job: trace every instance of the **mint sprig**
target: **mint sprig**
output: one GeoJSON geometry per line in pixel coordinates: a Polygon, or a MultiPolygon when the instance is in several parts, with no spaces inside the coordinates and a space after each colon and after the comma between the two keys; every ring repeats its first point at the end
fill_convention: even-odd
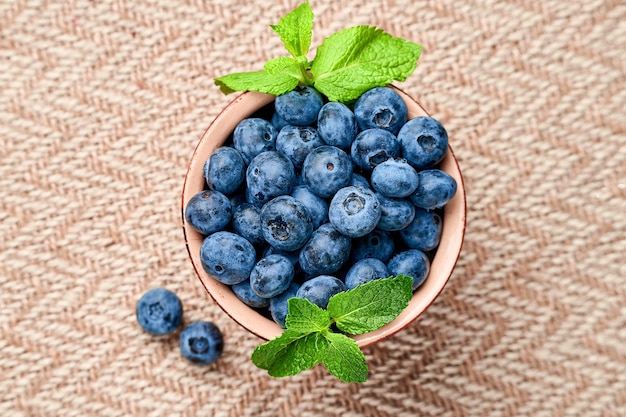
{"type": "Polygon", "coordinates": [[[298,85],[311,85],[332,101],[349,102],[353,101],[366,91],[372,88],[387,85],[395,80],[404,81],[415,69],[422,50],[422,46],[400,38],[394,37],[378,28],[370,26],[357,26],[342,30],[326,38],[317,50],[315,58],[310,63],[306,56],[311,44],[314,15],[308,2],[305,2],[281,19],[278,24],[270,26],[280,37],[290,57],[278,57],[267,62],[262,71],[235,73],[216,78],[215,82],[225,94],[237,91],[257,91],[276,95],[280,95],[292,90],[298,85]]]}
{"type": "Polygon", "coordinates": [[[365,382],[368,372],[366,359],[355,340],[341,333],[337,333],[332,330],[333,324],[344,333],[359,334],[375,330],[394,320],[407,306],[412,296],[412,278],[405,275],[375,280],[331,297],[326,310],[321,308],[302,298],[291,298],[288,302],[288,314],[286,320],[286,328],[282,335],[257,347],[254,351],[251,358],[256,367],[267,370],[271,376],[281,377],[294,375],[321,363],[336,377],[345,382],[365,382]]]}

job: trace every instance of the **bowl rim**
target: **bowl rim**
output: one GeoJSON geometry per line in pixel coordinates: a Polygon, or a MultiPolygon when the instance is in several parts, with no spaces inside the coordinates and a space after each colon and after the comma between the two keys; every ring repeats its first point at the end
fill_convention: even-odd
{"type": "MultiPolygon", "coordinates": [[[[245,92],[238,95],[221,110],[203,133],[196,145],[186,171],[181,196],[181,213],[183,234],[188,255],[197,277],[213,301],[232,319],[246,330],[264,340],[269,340],[281,334],[282,329],[275,323],[239,300],[228,286],[217,281],[204,271],[199,261],[199,253],[194,255],[190,246],[193,241],[201,241],[201,235],[188,224],[185,218],[185,207],[190,198],[198,192],[191,190],[192,186],[198,183],[199,178],[192,178],[192,173],[201,172],[204,163],[213,150],[222,145],[226,141],[236,125],[241,119],[249,117],[257,111],[274,100],[276,96],[255,92],[245,92]],[[244,314],[237,314],[237,310],[231,306],[233,302],[243,308],[244,314]],[[209,140],[213,133],[223,137],[214,143],[209,140]],[[227,119],[244,104],[246,111],[236,113],[232,119],[227,119]],[[207,158],[201,157],[201,153],[208,154],[207,158]],[[218,122],[223,122],[221,127],[218,122]]],[[[360,348],[388,338],[408,326],[423,314],[434,302],[448,283],[459,259],[462,251],[467,223],[467,207],[465,183],[456,156],[449,144],[446,155],[441,163],[452,169],[452,175],[457,182],[457,191],[451,202],[444,207],[444,234],[446,226],[447,209],[453,206],[455,215],[460,225],[450,233],[454,244],[451,248],[455,254],[454,259],[446,259],[437,263],[444,266],[445,276],[437,279],[438,285],[426,287],[427,279],[424,285],[415,291],[409,306],[396,319],[375,331],[350,337],[355,338],[360,348]],[[416,298],[416,295],[425,293],[424,288],[428,288],[427,296],[416,298]]],[[[409,108],[409,119],[422,115],[431,116],[419,102],[397,87],[390,85],[404,100],[409,108]]],[[[438,260],[436,252],[433,263],[438,260]]]]}

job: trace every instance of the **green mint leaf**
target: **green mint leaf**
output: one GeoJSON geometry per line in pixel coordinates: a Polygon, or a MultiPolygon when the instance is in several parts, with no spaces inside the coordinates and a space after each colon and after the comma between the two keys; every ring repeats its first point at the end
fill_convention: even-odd
{"type": "Polygon", "coordinates": [[[319,332],[307,333],[303,333],[288,329],[283,331],[282,335],[257,347],[253,352],[251,357],[252,361],[257,367],[267,370],[269,374],[274,377],[281,377],[295,375],[314,366],[323,360],[324,353],[329,343],[327,339],[319,332]]]}
{"type": "Polygon", "coordinates": [[[222,91],[227,94],[237,91],[254,91],[276,95],[280,95],[292,90],[298,85],[299,81],[290,74],[280,73],[271,76],[267,71],[263,70],[262,71],[250,72],[233,73],[215,79],[215,84],[219,86],[222,91]]]}
{"type": "Polygon", "coordinates": [[[292,298],[288,300],[288,314],[286,318],[286,325],[287,329],[304,333],[311,332],[320,332],[328,329],[331,324],[330,317],[327,311],[312,303],[308,300],[303,298],[292,298]]]}
{"type": "Polygon", "coordinates": [[[311,66],[311,71],[315,88],[324,94],[332,101],[348,102],[354,100],[366,91],[372,88],[386,85],[395,80],[404,81],[415,69],[422,49],[420,45],[398,38],[393,37],[381,29],[369,26],[355,26],[338,32],[325,39],[318,49],[311,66]]]}
{"type": "Polygon", "coordinates": [[[270,75],[274,76],[280,74],[281,72],[288,71],[292,67],[298,67],[299,65],[298,61],[294,58],[290,57],[279,57],[270,60],[265,63],[264,68],[266,72],[270,75]]]}
{"type": "Polygon", "coordinates": [[[368,368],[366,364],[366,359],[355,340],[352,339],[342,334],[327,332],[323,334],[328,343],[325,349],[322,362],[329,372],[342,381],[347,382],[365,382],[368,372],[368,368]]]}
{"type": "Polygon", "coordinates": [[[348,291],[334,295],[329,301],[327,311],[335,321],[337,328],[346,333],[355,335],[369,332],[377,329],[395,319],[407,306],[412,297],[412,278],[405,275],[374,280],[348,291]]]}
{"type": "Polygon", "coordinates": [[[278,33],[287,51],[295,57],[306,55],[311,43],[313,23],[314,14],[309,3],[305,2],[299,6],[280,20],[278,25],[269,25],[277,33],[278,33]]]}

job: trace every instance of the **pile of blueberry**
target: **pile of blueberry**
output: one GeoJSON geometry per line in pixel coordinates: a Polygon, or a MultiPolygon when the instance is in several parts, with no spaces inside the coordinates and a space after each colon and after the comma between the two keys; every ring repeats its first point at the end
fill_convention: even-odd
{"type": "Polygon", "coordinates": [[[428,276],[432,256],[439,243],[442,227],[441,208],[455,195],[457,185],[454,179],[437,167],[447,151],[448,137],[444,127],[434,118],[420,116],[407,121],[407,106],[395,90],[386,87],[374,88],[363,94],[352,107],[336,102],[328,102],[312,87],[302,86],[276,98],[268,112],[244,119],[236,127],[229,142],[215,151],[204,165],[205,190],[192,197],[185,209],[185,220],[195,229],[206,236],[200,250],[201,263],[206,272],[219,281],[230,286],[238,298],[251,307],[269,312],[272,318],[283,328],[289,297],[303,297],[325,309],[331,295],[378,278],[401,274],[413,276],[413,290],[417,289],[428,276]]]}

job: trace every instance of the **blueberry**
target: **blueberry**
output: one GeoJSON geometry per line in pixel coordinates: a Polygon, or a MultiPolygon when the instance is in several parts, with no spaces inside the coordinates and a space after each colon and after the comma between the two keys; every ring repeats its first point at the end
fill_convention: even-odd
{"type": "Polygon", "coordinates": [[[371,189],[370,184],[367,178],[366,178],[362,175],[357,173],[353,173],[351,180],[349,185],[363,187],[361,188],[371,189]]]}
{"type": "Polygon", "coordinates": [[[269,298],[279,295],[287,289],[293,280],[294,274],[294,267],[289,259],[281,255],[275,254],[261,259],[255,266],[251,272],[250,277],[250,285],[253,291],[260,297],[269,298]]]}
{"type": "Polygon", "coordinates": [[[288,313],[288,300],[295,297],[300,285],[296,283],[292,282],[288,288],[282,293],[270,299],[269,309],[273,320],[282,328],[285,328],[285,320],[288,313]]]}
{"type": "Polygon", "coordinates": [[[329,102],[322,107],[318,115],[318,132],[325,143],[329,145],[344,149],[348,149],[358,132],[358,127],[354,113],[344,104],[337,102],[329,102]]]}
{"type": "Polygon", "coordinates": [[[339,190],[332,199],[329,208],[329,219],[335,228],[345,235],[354,238],[363,236],[374,230],[381,216],[381,207],[373,191],[356,186],[348,186],[339,190]]]}
{"type": "Polygon", "coordinates": [[[256,259],[256,251],[250,242],[244,238],[231,232],[224,231],[220,231],[205,238],[201,246],[200,251],[201,264],[206,272],[211,275],[217,280],[228,285],[233,285],[248,279],[250,272],[254,266],[256,259]]]}
{"type": "Polygon", "coordinates": [[[291,192],[296,183],[296,174],[292,163],[287,157],[275,151],[267,151],[259,154],[251,161],[246,174],[247,190],[249,197],[255,205],[261,205],[273,198],[281,195],[288,194],[291,192]]]}
{"type": "Polygon", "coordinates": [[[345,284],[348,289],[352,289],[358,286],[373,280],[383,278],[390,276],[386,264],[380,260],[375,258],[364,258],[355,263],[348,272],[345,279],[345,284]]]}
{"type": "Polygon", "coordinates": [[[389,159],[375,167],[372,172],[370,181],[374,189],[387,197],[391,197],[402,198],[411,195],[416,189],[418,185],[418,176],[415,169],[403,159],[389,159]]]}
{"type": "Polygon", "coordinates": [[[376,229],[367,235],[353,240],[352,251],[349,258],[353,261],[358,261],[365,258],[374,258],[379,259],[384,262],[387,262],[393,254],[395,246],[394,242],[391,236],[388,232],[376,229]]]}
{"type": "Polygon", "coordinates": [[[269,306],[269,299],[261,297],[254,292],[251,287],[250,280],[245,280],[245,281],[235,284],[231,286],[232,290],[235,294],[242,302],[251,307],[256,308],[265,308],[269,306]]]}
{"type": "Polygon", "coordinates": [[[430,262],[427,256],[422,251],[415,249],[411,249],[400,253],[399,253],[392,258],[388,264],[388,269],[391,275],[396,275],[403,274],[413,278],[413,282],[412,289],[414,290],[421,286],[427,277],[430,269],[430,262]]]}
{"type": "Polygon", "coordinates": [[[316,120],[319,112],[324,103],[321,96],[313,87],[305,86],[298,86],[293,90],[285,94],[276,97],[275,104],[275,110],[278,115],[289,124],[303,126],[313,124],[316,120]]]}
{"type": "Polygon", "coordinates": [[[410,120],[403,126],[398,134],[398,139],[400,142],[404,158],[417,170],[421,170],[433,167],[441,161],[444,157],[448,147],[448,136],[444,127],[436,120],[430,117],[421,116],[410,120]]]}
{"type": "Polygon", "coordinates": [[[223,348],[223,338],[221,332],[213,323],[202,321],[197,321],[191,323],[184,328],[180,335],[179,344],[182,356],[191,362],[202,365],[208,365],[215,362],[221,355],[223,348]]]}
{"type": "Polygon", "coordinates": [[[233,133],[233,145],[241,154],[246,164],[249,164],[252,159],[259,154],[266,151],[272,151],[276,149],[276,142],[278,131],[267,120],[259,118],[248,118],[242,120],[236,127],[233,133]]]}
{"type": "Polygon", "coordinates": [[[205,166],[205,178],[209,189],[215,190],[227,195],[234,193],[244,181],[245,177],[245,162],[239,151],[232,147],[224,146],[215,150],[208,160],[205,166]]]}
{"type": "Polygon", "coordinates": [[[435,249],[438,245],[440,240],[442,229],[442,220],[438,214],[416,207],[414,220],[404,229],[399,232],[400,236],[407,246],[414,249],[418,249],[422,251],[429,251],[435,249]]]}
{"type": "Polygon", "coordinates": [[[339,189],[349,184],[352,176],[353,167],[349,156],[339,148],[325,145],[315,149],[308,154],[304,162],[302,170],[304,181],[311,191],[320,196],[326,198],[333,196],[339,189]]]}
{"type": "Polygon", "coordinates": [[[351,239],[341,233],[330,223],[327,223],[322,225],[314,231],[310,239],[303,247],[300,252],[299,261],[301,269],[306,273],[313,276],[333,273],[339,270],[349,257],[351,245],[351,239]]]}
{"type": "Polygon", "coordinates": [[[365,171],[371,171],[377,165],[391,158],[397,158],[400,154],[400,144],[397,138],[388,131],[380,129],[369,129],[363,131],[357,135],[351,146],[351,157],[355,164],[365,171]]]}
{"type": "Polygon", "coordinates": [[[182,304],[179,298],[172,292],[163,288],[156,288],[146,292],[138,301],[136,307],[136,313],[137,321],[144,330],[155,335],[164,335],[174,332],[180,325],[182,321],[182,304]]]}
{"type": "Polygon", "coordinates": [[[303,246],[310,237],[313,230],[313,225],[311,216],[308,209],[301,202],[290,196],[284,195],[275,198],[265,204],[261,210],[261,230],[266,241],[271,245],[277,249],[288,251],[292,251],[298,249],[303,246]]]}
{"type": "Polygon", "coordinates": [[[313,229],[317,229],[322,224],[328,222],[328,202],[314,193],[305,185],[300,185],[295,187],[291,194],[291,196],[302,203],[309,210],[312,219],[313,229]]]}
{"type": "Polygon", "coordinates": [[[276,147],[277,151],[288,157],[296,168],[301,169],[306,157],[310,151],[324,144],[315,128],[308,126],[297,126],[287,125],[279,132],[276,143],[276,147]]]}
{"type": "Polygon", "coordinates": [[[342,281],[335,277],[327,275],[320,275],[305,282],[298,290],[295,297],[304,298],[321,308],[326,308],[331,297],[334,295],[347,290],[346,286],[342,281]]]}
{"type": "Polygon", "coordinates": [[[441,170],[436,169],[422,171],[418,173],[418,186],[415,192],[410,197],[411,201],[418,207],[430,210],[442,207],[450,201],[455,194],[457,189],[457,183],[453,177],[441,170]]]}
{"type": "Polygon", "coordinates": [[[415,206],[407,199],[403,199],[389,198],[379,193],[375,193],[381,207],[381,216],[377,226],[378,229],[389,231],[398,231],[404,229],[413,221],[415,214],[415,206]]]}
{"type": "Polygon", "coordinates": [[[229,199],[223,194],[217,191],[209,190],[205,190],[196,194],[190,199],[185,208],[185,219],[194,229],[203,234],[207,235],[223,229],[230,221],[232,214],[232,208],[229,199]]]}
{"type": "Polygon", "coordinates": [[[252,204],[244,202],[236,207],[234,210],[232,218],[232,225],[235,232],[252,243],[257,245],[265,242],[261,228],[261,224],[260,209],[252,204]]]}
{"type": "Polygon", "coordinates": [[[296,267],[299,261],[299,250],[291,251],[285,251],[277,249],[271,246],[267,246],[267,247],[263,252],[263,257],[266,257],[270,255],[281,255],[285,257],[296,267]]]}
{"type": "Polygon", "coordinates": [[[396,135],[407,119],[407,108],[405,103],[399,95],[392,89],[385,87],[377,87],[366,92],[356,101],[354,110],[358,124],[361,130],[376,128],[384,129],[396,135]]]}

